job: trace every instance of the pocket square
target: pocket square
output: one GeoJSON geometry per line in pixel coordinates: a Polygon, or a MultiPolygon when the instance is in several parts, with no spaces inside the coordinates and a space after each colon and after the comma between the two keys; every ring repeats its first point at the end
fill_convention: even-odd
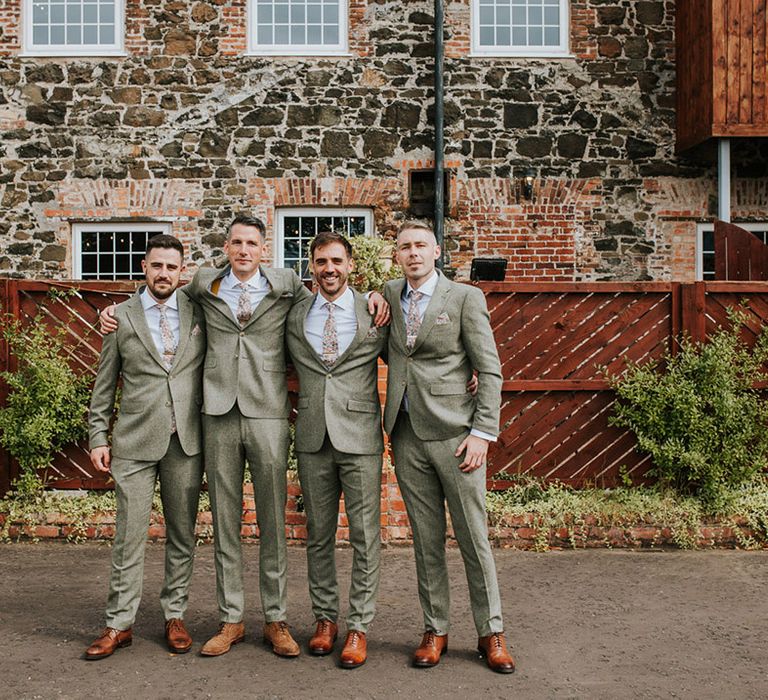
{"type": "Polygon", "coordinates": [[[368,330],[365,337],[366,340],[374,340],[379,338],[379,329],[375,326],[371,326],[368,330]]]}
{"type": "Polygon", "coordinates": [[[450,324],[451,322],[450,318],[447,313],[443,312],[437,316],[435,321],[435,325],[443,325],[450,324]]]}
{"type": "Polygon", "coordinates": [[[194,337],[195,336],[200,335],[202,331],[201,330],[200,326],[196,323],[190,332],[190,336],[194,337]]]}
{"type": "Polygon", "coordinates": [[[291,298],[295,295],[293,293],[289,291],[286,291],[281,293],[280,298],[291,298]]]}

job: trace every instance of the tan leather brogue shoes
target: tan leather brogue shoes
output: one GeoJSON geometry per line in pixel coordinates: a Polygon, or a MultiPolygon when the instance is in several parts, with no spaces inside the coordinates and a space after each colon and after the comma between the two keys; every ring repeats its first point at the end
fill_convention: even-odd
{"type": "Polygon", "coordinates": [[[300,648],[291,635],[287,623],[283,621],[266,623],[264,629],[264,642],[272,646],[272,650],[276,655],[289,658],[299,656],[300,652],[300,648]]]}
{"type": "Polygon", "coordinates": [[[245,629],[244,625],[241,621],[240,623],[222,623],[217,634],[207,641],[199,653],[204,656],[218,656],[228,652],[233,645],[242,642],[245,636],[245,629]]]}
{"type": "Polygon", "coordinates": [[[97,660],[105,658],[112,655],[119,648],[126,647],[132,645],[132,629],[123,630],[107,627],[101,634],[88,648],[85,653],[86,660],[97,660]]]}
{"type": "Polygon", "coordinates": [[[323,656],[331,653],[338,634],[338,628],[336,623],[326,619],[317,620],[315,633],[310,640],[308,645],[310,654],[318,656],[323,656]]]}
{"type": "Polygon", "coordinates": [[[495,633],[489,636],[478,638],[478,651],[480,655],[485,657],[488,667],[492,670],[499,673],[512,673],[515,669],[515,664],[513,659],[508,651],[503,633],[495,633]]]}
{"type": "Polygon", "coordinates": [[[448,648],[448,639],[447,635],[438,635],[431,631],[424,632],[424,634],[420,645],[415,652],[413,658],[413,665],[417,667],[432,667],[438,664],[442,655],[446,653],[448,648]]]}

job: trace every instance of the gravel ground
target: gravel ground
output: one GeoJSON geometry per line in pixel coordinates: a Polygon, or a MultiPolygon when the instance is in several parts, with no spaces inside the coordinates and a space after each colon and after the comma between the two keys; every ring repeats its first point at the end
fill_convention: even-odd
{"type": "MultiPolygon", "coordinates": [[[[0,634],[6,642],[0,659],[0,698],[18,699],[35,698],[391,698],[751,698],[768,697],[768,607],[765,584],[768,579],[768,552],[566,551],[542,554],[495,549],[508,637],[512,641],[519,670],[511,676],[491,673],[473,650],[476,643],[460,555],[453,549],[449,553],[453,584],[452,627],[449,652],[435,669],[413,669],[408,660],[421,634],[412,549],[385,549],[377,616],[369,633],[369,661],[353,671],[338,669],[336,655],[288,660],[275,657],[261,642],[257,574],[258,546],[246,546],[247,641],[220,658],[201,658],[196,651],[217,626],[212,546],[199,547],[187,623],[196,641],[192,653],[175,657],[164,649],[158,596],[162,581],[163,545],[148,545],[143,604],[134,628],[134,644],[108,659],[92,663],[80,659],[86,645],[101,631],[111,549],[103,544],[0,544],[0,634]]],[[[289,623],[304,649],[313,628],[307,592],[305,552],[302,548],[289,548],[289,623]]],[[[338,560],[343,592],[347,587],[352,552],[341,548],[338,560]]]]}

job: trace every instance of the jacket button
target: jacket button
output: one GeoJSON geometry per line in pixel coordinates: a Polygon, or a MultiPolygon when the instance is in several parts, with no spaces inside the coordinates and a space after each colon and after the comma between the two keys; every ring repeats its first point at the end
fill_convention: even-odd
{"type": "Polygon", "coordinates": [[[166,401],[166,406],[169,407],[173,406],[172,405],[172,402],[168,401],[167,403],[166,401]]]}
{"type": "Polygon", "coordinates": [[[331,379],[332,378],[332,374],[327,374],[326,377],[327,379],[331,379]]]}
{"type": "Polygon", "coordinates": [[[241,331],[239,334],[240,337],[243,337],[245,335],[244,332],[241,331]]]}

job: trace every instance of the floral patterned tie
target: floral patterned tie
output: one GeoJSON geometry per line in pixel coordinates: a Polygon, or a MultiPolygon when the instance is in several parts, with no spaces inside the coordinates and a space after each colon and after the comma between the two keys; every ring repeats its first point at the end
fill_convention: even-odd
{"type": "Polygon", "coordinates": [[[409,293],[409,303],[406,321],[406,332],[407,340],[406,345],[409,350],[413,348],[421,326],[422,320],[419,310],[418,303],[423,298],[423,293],[412,289],[409,293]]]}
{"type": "Polygon", "coordinates": [[[322,344],[322,359],[325,364],[330,367],[335,363],[338,358],[339,354],[338,335],[334,313],[335,307],[335,303],[327,302],[322,306],[328,310],[328,315],[323,329],[322,344]]]}
{"type": "Polygon", "coordinates": [[[166,369],[170,370],[174,361],[176,352],[176,342],[167,315],[167,307],[163,304],[158,304],[159,316],[159,328],[163,346],[162,359],[166,369]]]}
{"type": "MultiPolygon", "coordinates": [[[[177,344],[167,316],[167,307],[163,304],[158,304],[157,307],[159,311],[159,328],[163,346],[162,359],[163,363],[167,370],[171,370],[175,357],[177,344]]],[[[171,433],[175,433],[177,429],[174,411],[172,407],[171,412],[171,433]]]]}
{"type": "Polygon", "coordinates": [[[235,286],[242,290],[238,299],[237,310],[237,319],[242,326],[246,324],[251,317],[253,312],[250,295],[248,291],[248,287],[246,283],[241,283],[235,286]]]}

